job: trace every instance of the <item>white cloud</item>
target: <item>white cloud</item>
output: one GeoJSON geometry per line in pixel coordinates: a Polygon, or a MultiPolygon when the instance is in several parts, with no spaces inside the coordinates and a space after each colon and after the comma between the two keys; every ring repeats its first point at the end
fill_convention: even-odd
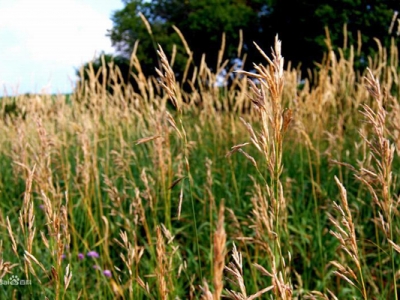
{"type": "MultiPolygon", "coordinates": [[[[5,83],[13,85],[20,83],[22,92],[25,85],[32,85],[32,81],[36,79],[34,92],[40,91],[40,85],[47,85],[50,77],[52,87],[57,91],[57,85],[63,85],[69,87],[68,76],[73,77],[75,73],[74,69],[91,59],[97,53],[104,51],[109,53],[113,51],[109,38],[105,36],[106,30],[112,28],[112,23],[110,19],[111,11],[107,14],[102,11],[106,9],[98,9],[105,1],[94,2],[90,0],[24,0],[4,1],[0,0],[0,46],[2,54],[0,61],[0,83],[5,83]],[[65,72],[64,83],[59,82],[63,76],[65,72]]],[[[114,0],[115,9],[121,8],[121,2],[114,0]]]]}

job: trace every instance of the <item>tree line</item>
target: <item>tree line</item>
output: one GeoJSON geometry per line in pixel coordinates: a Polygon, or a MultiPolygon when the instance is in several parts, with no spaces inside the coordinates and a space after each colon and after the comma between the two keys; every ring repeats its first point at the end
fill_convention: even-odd
{"type": "MultiPolygon", "coordinates": [[[[117,51],[115,56],[108,55],[106,60],[112,60],[125,72],[129,72],[129,58],[137,42],[137,56],[146,75],[154,75],[158,65],[157,44],[161,45],[166,53],[171,53],[176,46],[176,54],[174,68],[179,79],[187,61],[188,53],[180,34],[181,32],[193,54],[194,63],[198,65],[204,53],[207,64],[212,68],[216,66],[223,33],[225,36],[225,49],[224,58],[233,59],[239,57],[238,48],[250,58],[245,68],[251,69],[251,63],[263,61],[253,42],[257,44],[268,53],[277,33],[283,42],[283,56],[295,67],[299,66],[303,70],[315,67],[315,62],[320,62],[327,49],[325,28],[328,28],[333,50],[343,46],[344,40],[343,32],[346,25],[346,43],[355,45],[361,40],[362,48],[355,63],[360,67],[365,67],[367,57],[378,50],[374,38],[378,38],[384,46],[388,46],[392,37],[398,42],[396,30],[388,31],[395,11],[398,7],[398,2],[393,0],[217,0],[123,0],[124,8],[112,14],[113,27],[107,34],[117,51]]],[[[100,67],[100,59],[94,64],[100,67]]],[[[129,78],[129,74],[122,74],[124,78],[129,78]]]]}

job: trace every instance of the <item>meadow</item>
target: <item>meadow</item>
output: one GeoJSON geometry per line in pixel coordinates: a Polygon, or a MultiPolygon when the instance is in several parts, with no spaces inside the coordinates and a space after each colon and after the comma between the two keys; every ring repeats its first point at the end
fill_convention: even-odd
{"type": "MultiPolygon", "coordinates": [[[[131,59],[132,75],[138,85],[134,88],[119,81],[119,69],[105,66],[98,72],[88,69],[88,80],[80,82],[72,96],[30,95],[4,96],[0,103],[0,299],[7,299],[250,299],[397,299],[399,271],[399,178],[400,121],[398,49],[394,41],[389,49],[383,48],[377,39],[377,55],[368,58],[368,69],[360,71],[355,68],[355,58],[362,44],[327,52],[323,60],[305,75],[285,61],[280,52],[286,43],[277,39],[270,50],[260,50],[266,60],[254,64],[255,72],[236,72],[230,86],[215,87],[216,77],[227,64],[222,43],[217,66],[208,66],[205,58],[199,66],[194,65],[190,49],[186,46],[188,61],[182,80],[178,83],[173,72],[174,53],[165,53],[159,48],[160,65],[157,78],[144,76],[134,50],[131,59]],[[97,81],[98,76],[107,72],[107,81],[97,81]]],[[[239,45],[238,54],[244,61],[248,60],[239,45]]]]}

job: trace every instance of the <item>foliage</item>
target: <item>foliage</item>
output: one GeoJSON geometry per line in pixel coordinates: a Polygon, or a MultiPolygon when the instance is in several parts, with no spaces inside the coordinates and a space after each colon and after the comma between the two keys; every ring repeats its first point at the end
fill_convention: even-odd
{"type": "Polygon", "coordinates": [[[141,1],[125,1],[126,6],[122,10],[115,12],[112,19],[115,24],[109,34],[110,38],[119,51],[126,56],[130,55],[136,41],[140,42],[138,57],[146,74],[154,74],[154,67],[157,63],[157,44],[161,44],[167,53],[171,53],[173,45],[177,46],[178,52],[174,69],[182,72],[186,62],[187,54],[179,36],[171,25],[175,25],[181,31],[194,55],[196,63],[200,61],[202,54],[206,54],[208,64],[214,67],[217,61],[217,53],[221,46],[222,33],[226,33],[227,57],[237,57],[237,46],[239,42],[239,32],[242,28],[245,41],[245,48],[250,48],[258,33],[259,21],[258,15],[263,7],[263,1],[259,0],[244,1],[240,0],[205,0],[189,1],[171,0],[141,1]],[[143,14],[151,25],[151,35],[143,20],[139,14],[143,14]]]}
{"type": "Polygon", "coordinates": [[[358,31],[362,36],[362,53],[358,54],[358,59],[363,58],[364,63],[362,67],[366,67],[366,58],[376,52],[376,42],[372,39],[379,38],[384,46],[390,46],[390,36],[395,36],[394,32],[389,36],[388,31],[394,11],[398,8],[397,2],[389,0],[383,1],[372,0],[368,1],[351,1],[347,0],[325,1],[316,1],[304,0],[300,1],[286,0],[278,0],[272,4],[273,12],[262,20],[262,28],[280,36],[286,43],[283,55],[296,65],[301,62],[306,67],[312,67],[314,61],[320,61],[326,47],[324,26],[328,28],[332,46],[335,51],[338,47],[345,48],[351,45],[358,46],[358,31]],[[346,23],[347,29],[347,39],[345,42],[343,27],[346,23]]]}
{"type": "Polygon", "coordinates": [[[362,52],[358,53],[356,64],[365,67],[367,57],[376,52],[376,43],[373,39],[379,36],[384,46],[389,46],[390,38],[388,31],[393,13],[397,6],[397,2],[393,0],[379,1],[375,0],[363,1],[338,0],[334,1],[290,0],[254,0],[250,1],[236,0],[194,0],[190,1],[172,0],[160,0],[148,1],[134,0],[125,2],[125,7],[113,15],[114,26],[109,35],[113,43],[122,54],[129,56],[137,40],[141,45],[138,55],[146,74],[154,74],[154,67],[157,63],[156,45],[161,44],[167,53],[171,53],[174,43],[178,48],[175,70],[178,73],[182,72],[187,57],[179,37],[172,27],[173,24],[181,30],[195,56],[195,63],[199,63],[202,53],[206,54],[208,65],[215,67],[221,43],[221,36],[225,31],[227,42],[226,57],[230,58],[239,57],[236,50],[239,42],[239,29],[243,30],[243,49],[255,62],[261,59],[253,44],[253,40],[264,49],[268,48],[276,34],[286,42],[283,54],[287,61],[292,61],[294,66],[302,63],[302,69],[313,68],[316,61],[321,61],[323,54],[327,48],[325,27],[329,28],[331,43],[334,50],[343,46],[343,26],[347,23],[346,40],[347,45],[357,45],[359,31],[362,35],[361,40],[363,45],[362,52]],[[139,14],[144,15],[151,25],[152,35],[148,31],[139,14]]]}

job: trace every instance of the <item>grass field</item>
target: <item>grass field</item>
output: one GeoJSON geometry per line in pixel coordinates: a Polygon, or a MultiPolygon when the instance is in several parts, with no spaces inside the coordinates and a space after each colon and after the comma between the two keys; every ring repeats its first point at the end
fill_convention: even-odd
{"type": "Polygon", "coordinates": [[[97,82],[95,72],[89,72],[89,80],[80,83],[72,97],[37,95],[1,98],[0,148],[0,299],[219,299],[223,297],[236,299],[397,299],[400,260],[399,181],[400,121],[398,48],[393,45],[390,49],[379,48],[378,56],[369,58],[369,69],[361,72],[354,69],[355,46],[328,53],[316,69],[305,75],[290,67],[284,70],[280,43],[277,39],[262,63],[256,65],[256,73],[237,73],[230,87],[218,88],[212,84],[225,64],[222,49],[215,73],[204,63],[194,67],[190,54],[183,82],[175,81],[171,56],[159,49],[161,67],[158,78],[145,78],[134,51],[131,62],[138,89],[118,83],[118,69],[111,70],[109,82],[97,82]]]}

